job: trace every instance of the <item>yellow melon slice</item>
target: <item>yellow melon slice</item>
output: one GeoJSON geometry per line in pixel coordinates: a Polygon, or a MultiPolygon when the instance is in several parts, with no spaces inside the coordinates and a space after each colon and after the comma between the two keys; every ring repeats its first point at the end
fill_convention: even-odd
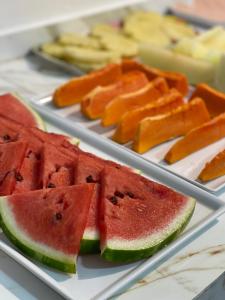
{"type": "Polygon", "coordinates": [[[191,103],[185,104],[166,114],[159,115],[154,117],[148,117],[142,120],[139,124],[137,132],[135,136],[133,147],[134,150],[139,153],[143,153],[155,146],[172,138],[184,135],[192,129],[209,120],[210,117],[204,102],[201,98],[196,98],[191,103]]]}
{"type": "Polygon", "coordinates": [[[135,92],[122,95],[117,97],[106,106],[102,119],[102,126],[108,126],[116,124],[120,121],[122,115],[128,111],[138,107],[143,106],[158,99],[163,95],[168,92],[169,88],[166,82],[163,78],[157,78],[151,82],[141,89],[135,92]]]}
{"type": "Polygon", "coordinates": [[[155,102],[148,104],[147,105],[130,111],[124,114],[119,123],[113,136],[113,140],[120,143],[125,143],[133,139],[139,123],[144,118],[161,114],[168,112],[184,103],[182,95],[175,89],[171,89],[168,94],[160,98],[155,102]]]}
{"type": "MultiPolygon", "coordinates": [[[[172,147],[166,155],[165,160],[169,163],[173,163],[187,156],[192,153],[217,141],[225,136],[225,112],[200,126],[190,131],[187,135],[172,146],[172,147]]],[[[191,103],[195,101],[194,99],[191,103]]]]}
{"type": "Polygon", "coordinates": [[[139,71],[132,71],[126,73],[121,76],[119,80],[114,83],[107,86],[98,86],[92,90],[89,94],[84,97],[81,102],[81,110],[84,114],[86,116],[91,119],[96,119],[101,117],[107,104],[111,101],[117,96],[127,93],[135,91],[145,86],[149,82],[145,74],[139,71]]]}
{"type": "Polygon", "coordinates": [[[62,107],[77,103],[79,103],[85,95],[98,85],[104,86],[112,83],[118,80],[122,73],[120,64],[110,64],[100,70],[95,71],[83,76],[74,78],[68,82],[56,89],[56,90],[53,96],[53,100],[55,105],[59,107],[62,107]]]}
{"type": "Polygon", "coordinates": [[[215,179],[218,177],[225,175],[225,150],[223,150],[223,151],[216,155],[210,162],[206,164],[204,168],[201,172],[198,178],[203,182],[215,179]]]}

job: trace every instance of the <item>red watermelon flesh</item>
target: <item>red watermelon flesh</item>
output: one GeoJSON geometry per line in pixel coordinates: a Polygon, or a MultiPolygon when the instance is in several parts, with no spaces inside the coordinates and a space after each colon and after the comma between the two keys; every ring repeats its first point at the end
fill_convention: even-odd
{"type": "MultiPolygon", "coordinates": [[[[115,260],[119,261],[120,259],[115,253],[119,251],[122,259],[124,250],[130,251],[131,255],[127,254],[125,261],[140,259],[141,257],[150,256],[148,251],[153,251],[151,245],[151,237],[160,233],[168,227],[187,209],[187,217],[185,221],[191,216],[194,208],[194,200],[178,193],[171,189],[147,179],[137,174],[132,173],[125,170],[119,170],[113,167],[106,166],[102,172],[101,189],[100,227],[101,239],[101,248],[104,256],[110,260],[115,260]]],[[[182,224],[181,220],[179,224],[182,224]]]]}
{"type": "Polygon", "coordinates": [[[17,121],[16,122],[28,127],[33,126],[35,127],[39,125],[38,124],[34,116],[31,112],[21,101],[21,100],[12,94],[8,93],[9,94],[0,95],[0,114],[4,116],[6,116],[13,121],[17,121]]]}
{"type": "Polygon", "coordinates": [[[42,184],[44,188],[52,188],[62,186],[69,186],[74,184],[74,169],[77,162],[78,155],[74,152],[60,146],[56,147],[50,144],[45,143],[43,154],[42,169],[42,173],[41,177],[42,179],[42,184]]]}
{"type": "Polygon", "coordinates": [[[10,119],[0,116],[0,143],[3,143],[17,140],[19,130],[22,128],[21,125],[17,124],[16,123],[11,121],[10,119]]]}
{"type": "Polygon", "coordinates": [[[3,199],[0,204],[3,230],[16,246],[22,249],[25,253],[38,260],[52,267],[58,268],[64,271],[74,272],[74,262],[79,250],[80,241],[82,237],[86,221],[91,199],[95,186],[94,184],[83,184],[74,186],[51,189],[47,189],[13,195],[3,199]]]}
{"type": "Polygon", "coordinates": [[[11,194],[15,186],[16,182],[20,181],[22,178],[20,173],[20,169],[26,152],[27,146],[27,142],[18,141],[16,142],[12,142],[4,144],[0,144],[0,195],[7,195],[11,194]]]}

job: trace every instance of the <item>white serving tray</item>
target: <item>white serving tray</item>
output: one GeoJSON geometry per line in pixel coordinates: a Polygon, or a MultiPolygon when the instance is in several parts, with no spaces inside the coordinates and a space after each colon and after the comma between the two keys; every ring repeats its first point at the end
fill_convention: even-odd
{"type": "MultiPolygon", "coordinates": [[[[225,175],[214,180],[204,183],[200,182],[197,178],[206,163],[212,159],[217,153],[225,148],[225,137],[217,142],[210,145],[202,149],[171,165],[167,164],[163,159],[164,156],[169,149],[178,139],[174,139],[159,145],[147,152],[141,155],[131,150],[131,146],[130,143],[123,145],[117,145],[121,148],[125,149],[134,153],[136,157],[139,157],[143,159],[148,163],[153,163],[185,179],[195,185],[213,193],[221,192],[225,187],[225,175]]],[[[94,132],[106,140],[110,141],[111,144],[116,144],[110,139],[116,127],[102,127],[99,120],[92,121],[87,119],[80,111],[80,105],[78,104],[63,108],[56,108],[52,103],[52,96],[34,100],[36,109],[37,109],[41,112],[47,108],[54,114],[58,116],[64,123],[66,119],[71,122],[70,123],[71,128],[75,126],[75,124],[83,127],[91,134],[94,132]]]]}
{"type": "Polygon", "coordinates": [[[107,299],[121,292],[129,287],[137,280],[155,268],[160,263],[171,256],[175,255],[177,251],[191,241],[200,234],[206,234],[207,228],[216,222],[217,217],[225,212],[224,203],[212,195],[163,170],[156,166],[152,165],[146,165],[143,160],[139,160],[133,153],[125,151],[116,145],[112,146],[108,141],[103,139],[95,134],[89,135],[86,130],[77,126],[71,127],[67,120],[65,124],[45,108],[42,113],[46,120],[50,121],[58,125],[56,127],[48,125],[48,130],[61,133],[60,127],[66,132],[74,135],[81,139],[81,148],[91,152],[102,157],[124,163],[141,170],[145,176],[161,182],[170,186],[197,199],[196,208],[192,219],[185,231],[178,239],[152,257],[132,264],[116,265],[104,261],[97,255],[90,255],[79,257],[78,262],[78,275],[68,275],[53,271],[25,257],[4,237],[3,233],[0,233],[0,249],[26,268],[56,291],[67,299],[107,299]]]}

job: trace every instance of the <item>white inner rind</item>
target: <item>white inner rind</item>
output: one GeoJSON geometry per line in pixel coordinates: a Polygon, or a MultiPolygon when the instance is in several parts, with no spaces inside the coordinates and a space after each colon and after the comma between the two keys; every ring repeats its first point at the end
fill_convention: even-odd
{"type": "Polygon", "coordinates": [[[174,218],[174,220],[163,229],[161,229],[157,232],[141,238],[135,239],[130,240],[117,238],[113,239],[107,240],[103,248],[102,253],[107,248],[114,250],[141,250],[153,247],[157,245],[162,242],[174,232],[180,228],[181,228],[192,212],[195,206],[195,199],[191,198],[189,198],[186,204],[183,208],[181,212],[174,218]]]}
{"type": "Polygon", "coordinates": [[[88,240],[99,240],[100,238],[99,231],[92,229],[89,228],[85,229],[82,239],[85,240],[83,239],[88,240]]]}
{"type": "Polygon", "coordinates": [[[37,242],[33,240],[27,234],[24,230],[20,228],[19,224],[16,221],[14,215],[10,206],[8,203],[7,197],[1,197],[0,200],[0,212],[3,222],[8,230],[14,237],[28,248],[32,249],[35,252],[55,260],[60,261],[66,264],[75,264],[76,259],[76,255],[71,255],[65,254],[62,252],[46,245],[40,242],[37,242]]]}

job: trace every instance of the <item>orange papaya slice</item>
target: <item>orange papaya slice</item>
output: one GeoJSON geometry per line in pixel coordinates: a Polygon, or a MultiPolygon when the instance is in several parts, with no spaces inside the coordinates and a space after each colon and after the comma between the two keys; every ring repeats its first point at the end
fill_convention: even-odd
{"type": "Polygon", "coordinates": [[[146,105],[127,112],[122,117],[119,123],[113,136],[113,140],[119,143],[126,143],[129,141],[134,139],[135,133],[138,127],[139,122],[146,117],[154,116],[160,114],[166,113],[179,106],[185,103],[182,96],[176,89],[171,89],[168,94],[164,95],[155,102],[146,105]]]}
{"type": "Polygon", "coordinates": [[[211,117],[214,117],[224,112],[225,112],[225,93],[220,92],[217,90],[204,83],[197,85],[197,87],[193,93],[191,97],[191,99],[198,97],[202,98],[204,100],[211,117]]]}
{"type": "Polygon", "coordinates": [[[145,86],[149,82],[146,76],[143,72],[137,71],[132,71],[126,73],[121,76],[119,80],[112,84],[105,86],[98,86],[92,90],[89,94],[84,97],[81,102],[81,110],[85,116],[91,119],[95,119],[99,118],[103,115],[106,105],[116,97],[123,94],[135,91],[145,86]]]}
{"type": "Polygon", "coordinates": [[[189,103],[181,105],[177,108],[166,114],[159,115],[152,117],[148,117],[142,120],[139,124],[135,137],[133,147],[134,150],[139,153],[143,153],[155,146],[170,139],[184,135],[192,129],[209,120],[210,117],[204,102],[201,98],[197,98],[189,103]]]}
{"type": "Polygon", "coordinates": [[[220,139],[225,137],[225,113],[220,115],[203,124],[187,133],[187,135],[183,138],[174,144],[167,154],[166,153],[165,160],[169,163],[173,163],[187,156],[192,153],[217,141],[220,139]]]}
{"type": "Polygon", "coordinates": [[[63,107],[78,103],[82,100],[85,95],[89,93],[92,89],[99,85],[104,86],[111,84],[119,79],[122,73],[120,64],[110,64],[100,70],[92,72],[86,75],[74,78],[68,82],[57,88],[53,96],[53,101],[55,105],[59,107],[63,107]]]}
{"type": "Polygon", "coordinates": [[[215,179],[221,176],[225,175],[225,150],[223,150],[214,157],[211,161],[206,164],[204,168],[201,172],[198,178],[203,182],[215,179]]]}
{"type": "Polygon", "coordinates": [[[106,106],[102,119],[102,126],[108,126],[116,124],[119,122],[124,113],[135,108],[145,105],[156,100],[169,91],[168,86],[166,82],[163,78],[157,78],[138,91],[122,95],[115,98],[106,106]]]}
{"type": "Polygon", "coordinates": [[[156,77],[160,77],[164,78],[167,82],[170,88],[176,88],[182,95],[186,95],[188,91],[188,83],[187,79],[185,75],[181,73],[168,71],[163,71],[159,69],[147,66],[138,62],[134,60],[128,59],[124,59],[121,64],[122,70],[124,73],[133,70],[138,70],[144,72],[150,81],[155,79],[156,77]]]}

